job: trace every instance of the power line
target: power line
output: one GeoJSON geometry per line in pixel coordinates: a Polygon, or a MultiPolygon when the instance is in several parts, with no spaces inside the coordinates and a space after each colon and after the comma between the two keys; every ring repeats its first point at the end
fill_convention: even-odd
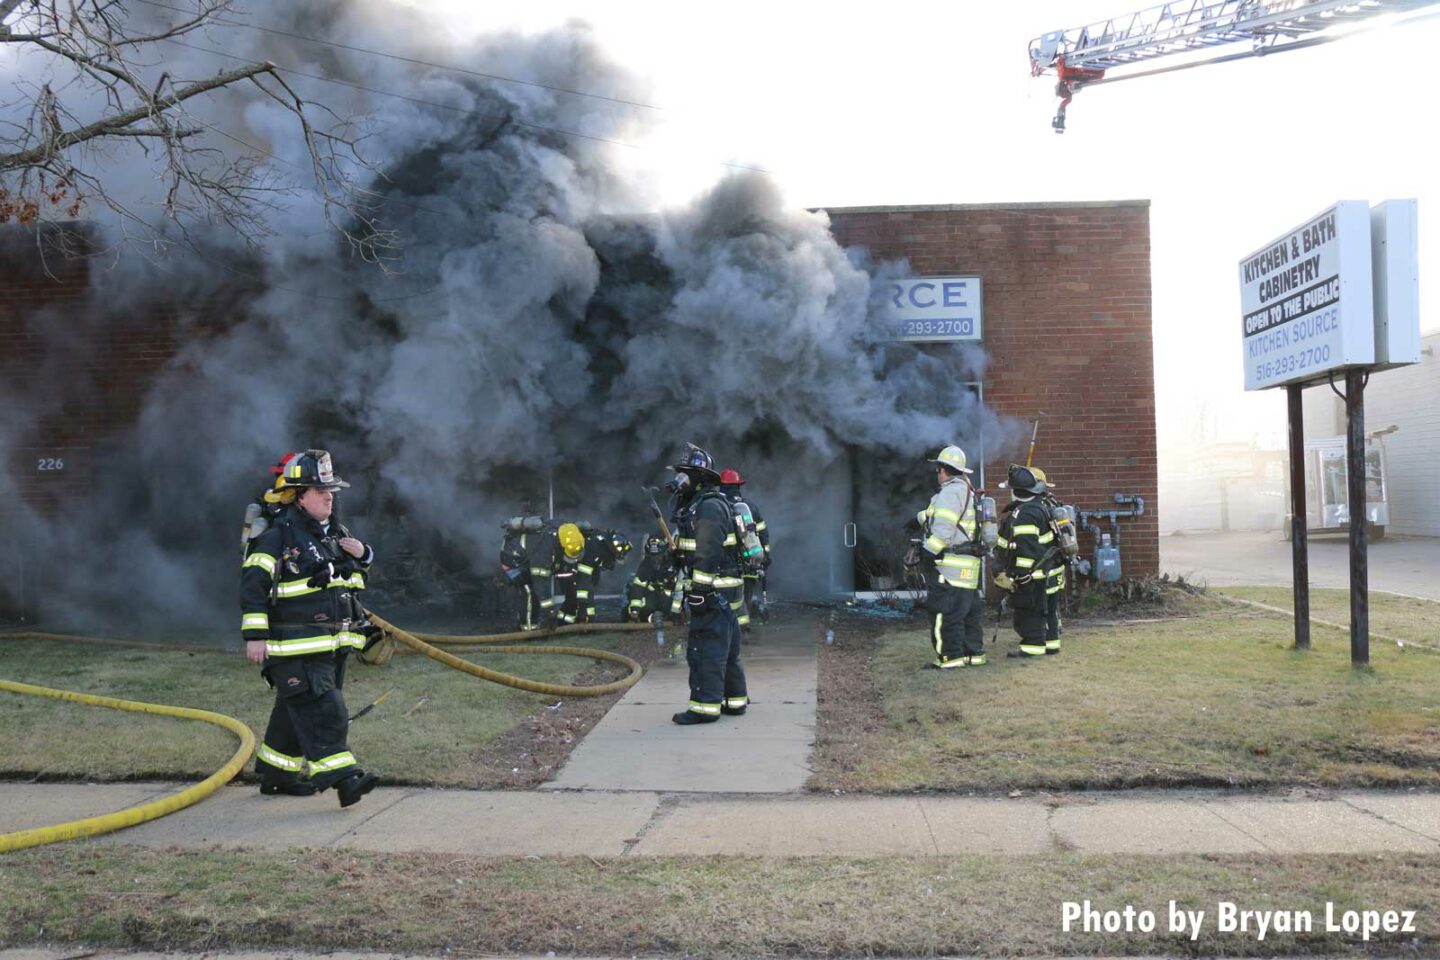
{"type": "MultiPolygon", "coordinates": [[[[534,87],[551,91],[629,106],[659,111],[666,108],[647,103],[567,88],[535,81],[525,80],[386,52],[298,34],[274,28],[265,27],[217,16],[207,18],[207,22],[226,24],[288,38],[389,59],[414,65],[421,65],[484,79],[534,87]]],[[[192,12],[152,0],[138,0],[148,5],[189,16],[192,12]]]]}
{"type": "MultiPolygon", "coordinates": [[[[277,68],[290,75],[346,87],[364,92],[443,110],[465,114],[473,113],[471,109],[388,91],[354,82],[298,70],[287,66],[276,64],[277,68]]],[[[573,138],[599,142],[634,149],[645,149],[644,145],[595,135],[584,134],[555,127],[518,120],[512,116],[509,121],[519,126],[573,138]]],[[[173,38],[163,38],[165,42],[233,60],[250,61],[247,57],[193,44],[173,38]]],[[[718,161],[719,165],[769,175],[771,171],[762,167],[730,161],[718,161]]],[[[141,0],[148,3],[154,0],[141,0]]]]}

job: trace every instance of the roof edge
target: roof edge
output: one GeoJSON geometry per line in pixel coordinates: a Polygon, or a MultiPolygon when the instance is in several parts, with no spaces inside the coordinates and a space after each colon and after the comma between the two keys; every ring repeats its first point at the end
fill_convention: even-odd
{"type": "Polygon", "coordinates": [[[811,208],[829,213],[901,213],[999,210],[1080,209],[1137,207],[1147,208],[1152,204],[1150,199],[1123,199],[1110,201],[1014,202],[1006,203],[894,205],[834,207],[822,206],[811,208]]]}

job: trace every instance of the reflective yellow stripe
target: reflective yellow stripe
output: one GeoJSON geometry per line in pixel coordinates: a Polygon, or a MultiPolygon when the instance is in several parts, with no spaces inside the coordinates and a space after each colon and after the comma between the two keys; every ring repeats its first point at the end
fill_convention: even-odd
{"type": "Polygon", "coordinates": [[[590,596],[590,590],[577,590],[576,595],[577,599],[588,599],[590,596]]]}
{"type": "Polygon", "coordinates": [[[1000,535],[997,539],[997,546],[1002,549],[1006,549],[1010,546],[1010,542],[1000,535]]]}
{"type": "Polygon", "coordinates": [[[949,520],[954,523],[960,522],[960,515],[954,511],[947,508],[939,507],[933,507],[932,512],[934,517],[949,520]]]}
{"type": "Polygon", "coordinates": [[[724,705],[733,709],[748,706],[748,696],[736,697],[726,698],[724,705]]]}
{"type": "Polygon", "coordinates": [[[1014,562],[1017,567],[1024,569],[1029,569],[1034,567],[1035,563],[1035,559],[1024,557],[1016,557],[1014,562]]]}
{"type": "Polygon", "coordinates": [[[295,656],[334,651],[337,647],[337,638],[331,635],[316,637],[300,638],[289,640],[279,640],[271,639],[266,641],[266,655],[276,657],[295,656]]]}
{"type": "Polygon", "coordinates": [[[589,575],[594,573],[594,567],[583,563],[578,565],[578,569],[580,573],[589,575]]]}
{"type": "Polygon", "coordinates": [[[263,630],[268,631],[269,625],[268,614],[264,613],[247,613],[242,615],[242,631],[251,630],[263,630]]]}
{"type": "Polygon", "coordinates": [[[1053,531],[1048,531],[1036,538],[1040,544],[1046,544],[1052,542],[1054,539],[1053,531]]]}
{"type": "Polygon", "coordinates": [[[249,555],[243,563],[242,568],[254,566],[262,568],[273,577],[277,564],[277,559],[270,555],[256,552],[249,555]]]}
{"type": "Polygon", "coordinates": [[[714,585],[715,579],[714,575],[702,570],[697,569],[692,572],[692,578],[695,583],[709,586],[714,585]]]}
{"type": "Polygon", "coordinates": [[[310,763],[310,769],[312,773],[320,773],[329,772],[353,765],[357,762],[353,754],[347,750],[310,763]]]}
{"type": "Polygon", "coordinates": [[[256,751],[257,758],[276,768],[292,772],[300,772],[304,766],[304,758],[286,755],[262,743],[256,751]]]}
{"type": "Polygon", "coordinates": [[[716,576],[713,582],[715,587],[722,589],[744,587],[744,581],[742,577],[716,576]]]}
{"type": "Polygon", "coordinates": [[[767,529],[767,522],[762,520],[756,523],[756,531],[758,532],[763,531],[767,529]]]}
{"type": "Polygon", "coordinates": [[[676,539],[676,545],[678,549],[692,551],[696,550],[696,540],[693,538],[687,538],[681,537],[676,539]]]}
{"type": "Polygon", "coordinates": [[[1037,645],[1021,643],[1018,647],[1022,653],[1032,656],[1045,656],[1046,646],[1042,643],[1037,645]]]}
{"type": "Polygon", "coordinates": [[[284,598],[297,597],[319,592],[320,588],[316,587],[310,587],[307,580],[282,581],[276,588],[277,596],[284,598]]]}
{"type": "Polygon", "coordinates": [[[649,582],[636,577],[631,581],[632,585],[638,586],[643,588],[647,588],[651,586],[649,582]]]}
{"type": "Polygon", "coordinates": [[[1026,534],[1039,535],[1039,526],[1032,524],[1021,524],[1016,525],[1011,528],[1012,535],[1018,536],[1026,534]]]}
{"type": "Polygon", "coordinates": [[[735,546],[738,542],[734,533],[729,533],[722,544],[728,546],[735,546]]]}
{"type": "Polygon", "coordinates": [[[688,709],[692,712],[704,715],[719,715],[721,711],[721,703],[708,704],[692,700],[688,704],[688,709]]]}
{"type": "Polygon", "coordinates": [[[538,567],[530,567],[530,573],[534,576],[540,576],[544,577],[549,575],[550,572],[548,568],[538,567]]]}
{"type": "Polygon", "coordinates": [[[945,546],[944,541],[933,535],[926,538],[924,546],[930,553],[939,553],[945,546]]]}

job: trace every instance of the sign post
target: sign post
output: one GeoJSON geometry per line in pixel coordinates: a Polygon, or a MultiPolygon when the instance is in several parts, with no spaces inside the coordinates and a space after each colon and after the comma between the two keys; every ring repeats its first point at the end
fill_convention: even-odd
{"type": "Polygon", "coordinates": [[[1242,343],[1247,391],[1284,386],[1288,393],[1291,517],[1296,649],[1309,649],[1310,636],[1302,391],[1306,385],[1332,381],[1342,371],[1346,379],[1348,510],[1351,581],[1351,664],[1359,668],[1369,664],[1367,489],[1364,441],[1364,391],[1370,372],[1419,361],[1417,216],[1414,200],[1390,200],[1371,209],[1365,201],[1342,201],[1241,259],[1242,343]]]}

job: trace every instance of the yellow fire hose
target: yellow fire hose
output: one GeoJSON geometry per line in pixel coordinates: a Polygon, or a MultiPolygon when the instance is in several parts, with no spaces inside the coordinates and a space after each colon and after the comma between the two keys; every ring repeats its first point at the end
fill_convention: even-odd
{"type": "Polygon", "coordinates": [[[255,737],[247,726],[234,718],[209,711],[141,702],[60,690],[0,679],[0,690],[122,710],[203,721],[228,729],[239,737],[240,745],[227,763],[206,779],[178,793],[135,807],[116,812],[54,825],[0,835],[0,853],[66,840],[106,833],[155,819],[195,804],[218,789],[238,774],[255,749],[255,737]]]}
{"type": "Polygon", "coordinates": [[[563,633],[584,632],[591,629],[616,630],[654,630],[653,626],[646,624],[578,624],[540,633],[529,632],[468,637],[416,635],[397,627],[372,613],[369,618],[389,635],[412,649],[448,666],[479,678],[515,688],[552,696],[595,697],[623,691],[634,685],[643,673],[642,665],[630,657],[610,651],[576,647],[535,647],[527,645],[495,645],[504,641],[516,639],[540,639],[563,633]],[[629,675],[610,683],[594,686],[582,686],[541,682],[488,669],[462,659],[439,648],[438,643],[459,649],[481,647],[490,652],[579,656],[619,663],[629,667],[629,675]]]}
{"type": "MultiPolygon", "coordinates": [[[[417,636],[373,615],[371,619],[395,640],[448,666],[484,680],[549,696],[592,697],[621,692],[636,684],[643,672],[642,664],[626,655],[594,648],[499,645],[506,641],[547,639],[558,634],[655,629],[649,624],[576,624],[545,631],[476,636],[417,636]],[[619,663],[629,668],[629,673],[619,680],[596,686],[545,683],[484,668],[438,648],[437,643],[463,650],[483,649],[490,652],[579,656],[619,663]]],[[[0,834],[0,853],[114,831],[158,818],[193,805],[213,793],[239,773],[255,749],[255,736],[243,722],[214,712],[65,691],[0,679],[0,690],[122,710],[198,720],[227,728],[240,738],[240,746],[227,763],[209,777],[179,793],[126,810],[18,832],[0,834]]],[[[36,632],[19,632],[0,635],[4,639],[52,640],[158,650],[228,652],[224,648],[128,641],[36,632]]]]}

